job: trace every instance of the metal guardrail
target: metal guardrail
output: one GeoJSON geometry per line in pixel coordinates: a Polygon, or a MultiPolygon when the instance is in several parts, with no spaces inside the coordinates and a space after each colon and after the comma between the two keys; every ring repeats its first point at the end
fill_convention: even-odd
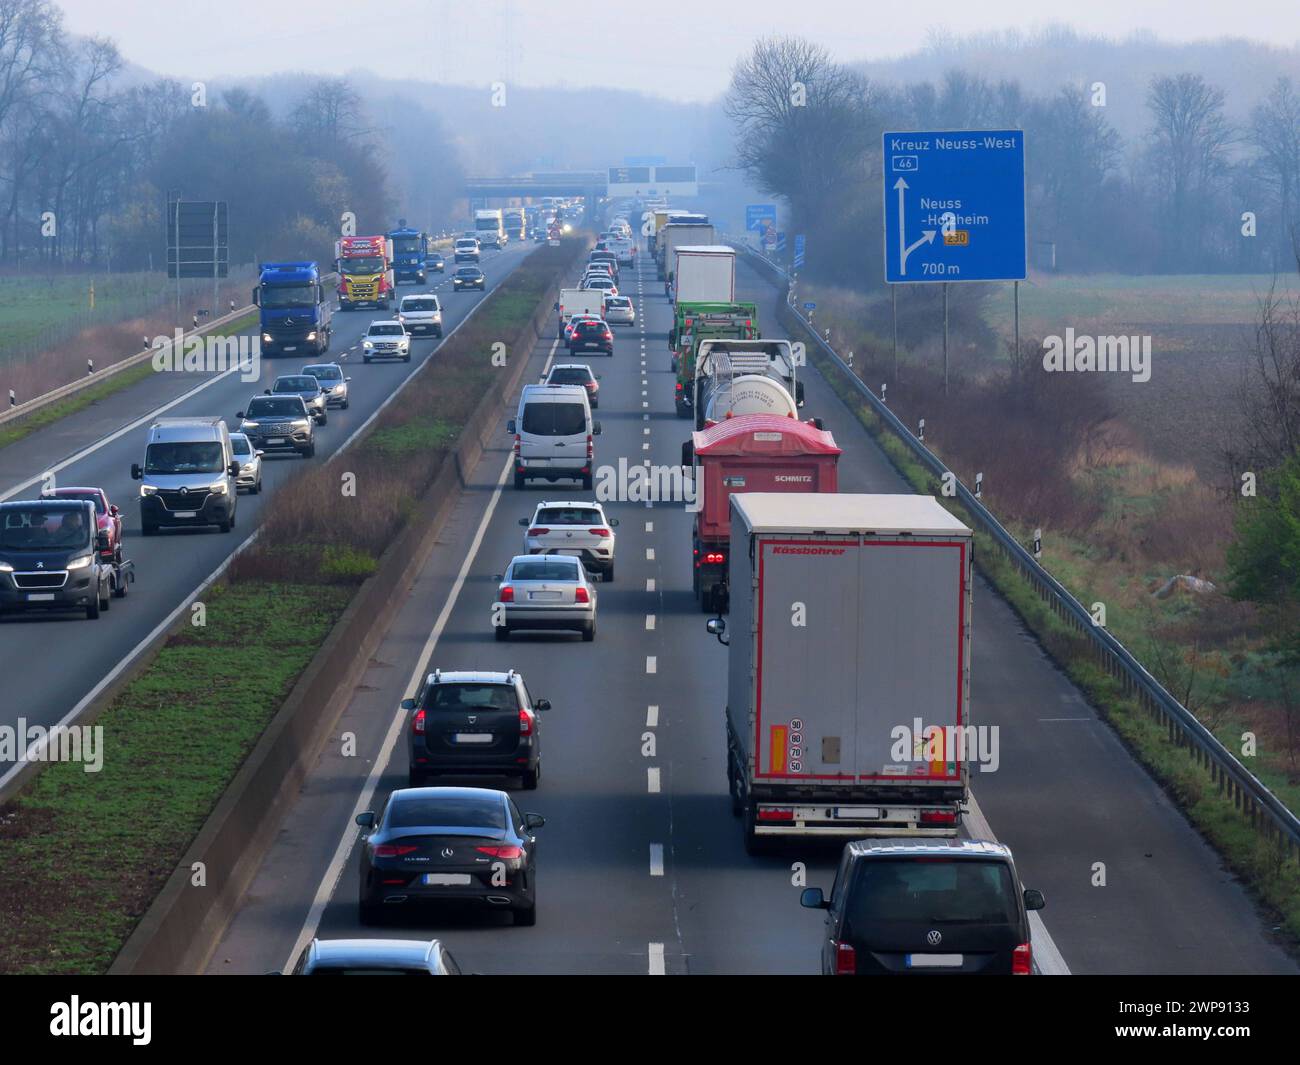
{"type": "MultiPolygon", "coordinates": [[[[16,404],[0,413],[0,427],[23,419],[52,404],[95,386],[125,370],[143,363],[156,354],[156,349],[152,347],[120,360],[92,373],[25,401],[16,404]]],[[[183,339],[203,335],[257,311],[256,305],[250,304],[231,311],[202,325],[183,332],[183,339]]],[[[332,272],[322,276],[322,283],[332,284],[338,275],[332,272]]]]}
{"type": "Polygon", "coordinates": [[[836,364],[886,426],[908,447],[914,457],[936,476],[951,475],[958,499],[982,531],[989,535],[1057,616],[1091,641],[1099,664],[1122,684],[1125,692],[1136,697],[1144,710],[1166,728],[1170,743],[1189,748],[1195,760],[1207,770],[1221,792],[1228,792],[1237,810],[1293,860],[1300,858],[1300,818],[1238,760],[1179,700],[1172,695],[1111,632],[1095,623],[1090,612],[1020,543],[933,452],[929,450],[865,383],[788,300],[790,274],[740,240],[731,242],[750,258],[759,262],[787,285],[786,296],[790,312],[821,351],[836,364]]]}

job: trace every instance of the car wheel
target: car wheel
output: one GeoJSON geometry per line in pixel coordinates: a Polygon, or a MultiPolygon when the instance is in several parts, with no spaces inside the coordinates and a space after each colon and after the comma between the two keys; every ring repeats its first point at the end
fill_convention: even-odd
{"type": "Polygon", "coordinates": [[[541,774],[540,759],[535,769],[531,770],[526,770],[522,775],[521,783],[524,790],[535,790],[538,786],[541,774]]]}
{"type": "Polygon", "coordinates": [[[366,364],[370,364],[372,360],[370,356],[363,356],[363,362],[366,364]]]}
{"type": "Polygon", "coordinates": [[[441,339],[443,338],[443,332],[440,327],[435,334],[436,338],[441,339]]]}
{"type": "Polygon", "coordinates": [[[111,590],[99,597],[98,601],[100,609],[103,611],[108,611],[111,607],[112,592],[111,590]]]}
{"type": "Polygon", "coordinates": [[[614,579],[615,567],[612,562],[604,572],[602,579],[604,583],[612,583],[614,579]]]}
{"type": "Polygon", "coordinates": [[[495,639],[500,642],[507,641],[509,637],[509,627],[502,625],[500,626],[495,626],[494,631],[495,639]]]}
{"type": "Polygon", "coordinates": [[[344,410],[348,410],[350,407],[350,400],[344,400],[340,405],[340,409],[344,410]]]}
{"type": "Polygon", "coordinates": [[[157,526],[145,523],[142,523],[142,529],[141,527],[142,536],[152,536],[157,534],[157,526]]]}
{"type": "Polygon", "coordinates": [[[521,927],[531,927],[536,925],[536,905],[534,904],[526,908],[518,908],[511,911],[514,925],[521,927]]]}
{"type": "Polygon", "coordinates": [[[90,620],[98,619],[100,615],[100,603],[97,595],[86,607],[86,618],[90,620]]]}
{"type": "Polygon", "coordinates": [[[366,926],[372,926],[379,923],[379,913],[378,908],[373,904],[362,901],[358,905],[358,920],[361,925],[366,926]]]}
{"type": "Polygon", "coordinates": [[[405,363],[410,363],[411,357],[409,353],[402,357],[402,361],[405,363]]]}
{"type": "Polygon", "coordinates": [[[217,526],[222,533],[229,533],[232,529],[234,524],[233,520],[227,520],[222,522],[217,526]]]}
{"type": "Polygon", "coordinates": [[[514,486],[516,490],[520,490],[524,489],[526,482],[525,474],[520,473],[516,473],[514,477],[514,486]]]}
{"type": "Polygon", "coordinates": [[[314,457],[316,449],[314,439],[302,453],[303,457],[309,459],[314,457]]]}
{"type": "Polygon", "coordinates": [[[591,642],[595,640],[596,631],[595,622],[593,621],[583,628],[582,633],[582,638],[584,642],[591,642]]]}
{"type": "Polygon", "coordinates": [[[327,415],[323,411],[318,420],[318,425],[323,426],[327,424],[327,415]]]}
{"type": "Polygon", "coordinates": [[[426,786],[427,774],[414,770],[410,770],[408,774],[408,787],[417,788],[426,786]]]}
{"type": "Polygon", "coordinates": [[[583,489],[590,491],[593,487],[593,474],[585,474],[582,478],[583,489]]]}

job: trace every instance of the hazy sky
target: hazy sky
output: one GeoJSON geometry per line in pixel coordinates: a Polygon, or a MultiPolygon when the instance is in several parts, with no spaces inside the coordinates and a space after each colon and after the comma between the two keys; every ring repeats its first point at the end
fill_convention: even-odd
{"type": "Polygon", "coordinates": [[[1015,27],[1027,32],[1051,22],[1066,22],[1081,32],[1121,37],[1145,28],[1172,42],[1237,35],[1290,47],[1300,40],[1300,6],[1296,0],[1072,0],[883,0],[661,0],[633,3],[605,0],[393,0],[381,4],[342,0],[283,3],[252,0],[57,0],[72,32],[111,35],[129,60],[163,74],[204,79],[299,70],[342,73],[362,67],[383,75],[485,85],[496,80],[525,85],[611,85],[686,100],[710,99],[725,88],[733,62],[762,34],[800,34],[825,45],[839,60],[882,58],[912,51],[926,44],[927,30],[942,28],[958,34],[1015,27]]]}

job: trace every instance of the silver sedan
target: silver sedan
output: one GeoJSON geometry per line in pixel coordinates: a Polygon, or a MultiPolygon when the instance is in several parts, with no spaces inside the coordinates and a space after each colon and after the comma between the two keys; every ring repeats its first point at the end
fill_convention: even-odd
{"type": "Polygon", "coordinates": [[[584,641],[594,641],[596,627],[597,591],[580,560],[575,557],[552,555],[520,555],[513,558],[505,573],[497,578],[500,583],[491,618],[497,640],[506,640],[513,630],[568,630],[581,632],[584,641]]]}

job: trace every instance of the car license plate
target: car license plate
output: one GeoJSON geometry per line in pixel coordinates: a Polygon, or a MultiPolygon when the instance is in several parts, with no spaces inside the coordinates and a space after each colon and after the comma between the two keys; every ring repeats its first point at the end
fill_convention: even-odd
{"type": "Polygon", "coordinates": [[[960,968],[964,962],[964,956],[960,954],[907,954],[906,959],[906,965],[910,968],[960,968]]]}
{"type": "Polygon", "coordinates": [[[282,437],[276,437],[272,438],[266,438],[266,445],[276,445],[283,444],[286,439],[282,437]]]}
{"type": "Polygon", "coordinates": [[[286,346],[282,349],[286,352],[292,352],[297,350],[297,346],[295,345],[293,346],[286,346]]]}
{"type": "Polygon", "coordinates": [[[835,818],[850,819],[879,819],[880,815],[879,808],[865,807],[836,807],[834,811],[835,818]]]}
{"type": "Polygon", "coordinates": [[[197,511],[176,511],[173,516],[177,518],[193,518],[197,516],[197,511]]]}
{"type": "Polygon", "coordinates": [[[490,733],[455,733],[453,737],[455,742],[472,744],[477,743],[482,744],[491,743],[494,736],[490,733]]]}
{"type": "Polygon", "coordinates": [[[471,882],[470,874],[423,874],[422,883],[426,886],[468,886],[471,882]]]}
{"type": "Polygon", "coordinates": [[[561,593],[557,591],[537,591],[528,593],[530,601],[558,601],[561,597],[561,593]]]}
{"type": "Polygon", "coordinates": [[[52,593],[31,593],[26,596],[28,601],[53,601],[56,596],[52,593]]]}

